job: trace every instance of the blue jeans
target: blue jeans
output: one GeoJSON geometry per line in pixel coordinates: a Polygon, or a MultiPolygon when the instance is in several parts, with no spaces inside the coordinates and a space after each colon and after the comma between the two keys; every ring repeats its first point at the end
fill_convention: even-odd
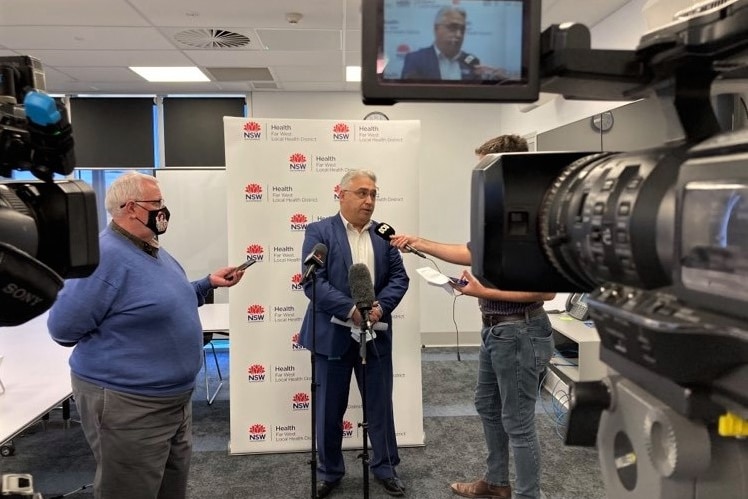
{"type": "Polygon", "coordinates": [[[546,313],[526,320],[509,322],[481,329],[482,340],[479,355],[479,369],[475,397],[476,409],[482,420],[488,453],[485,480],[489,484],[503,486],[509,485],[509,445],[511,445],[515,462],[516,480],[514,490],[516,498],[539,499],[540,449],[535,426],[535,407],[540,375],[550,360],[553,349],[552,329],[546,313]]]}

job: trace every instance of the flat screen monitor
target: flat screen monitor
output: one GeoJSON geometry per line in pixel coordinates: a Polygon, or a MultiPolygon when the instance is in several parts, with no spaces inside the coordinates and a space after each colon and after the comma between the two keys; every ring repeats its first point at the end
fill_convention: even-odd
{"type": "Polygon", "coordinates": [[[389,104],[399,101],[439,101],[530,102],[538,99],[539,78],[540,0],[373,0],[362,3],[362,91],[365,104],[389,104]]]}

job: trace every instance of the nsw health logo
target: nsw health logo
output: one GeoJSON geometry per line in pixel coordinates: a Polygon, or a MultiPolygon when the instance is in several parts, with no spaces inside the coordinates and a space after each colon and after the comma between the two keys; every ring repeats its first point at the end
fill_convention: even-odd
{"type": "Polygon", "coordinates": [[[263,189],[261,185],[256,183],[251,183],[246,185],[244,190],[245,194],[245,201],[252,202],[257,202],[263,200],[263,189]]]}
{"type": "Polygon", "coordinates": [[[332,133],[333,141],[349,141],[350,137],[350,130],[349,126],[345,123],[339,122],[334,125],[332,129],[332,133]]]}
{"type": "Polygon", "coordinates": [[[260,140],[262,137],[262,128],[260,124],[254,121],[250,121],[245,123],[243,127],[243,138],[246,140],[260,140]]]}
{"type": "Polygon", "coordinates": [[[247,307],[247,321],[251,323],[263,322],[265,317],[265,310],[263,306],[258,304],[253,304],[247,307]]]}
{"type": "Polygon", "coordinates": [[[303,290],[303,287],[301,283],[302,277],[301,273],[295,273],[291,278],[291,288],[289,288],[293,291],[299,291],[303,290]]]}
{"type": "Polygon", "coordinates": [[[301,153],[293,153],[289,158],[289,171],[294,172],[305,172],[307,169],[307,159],[305,155],[301,153]]]}
{"type": "Polygon", "coordinates": [[[264,424],[252,424],[248,430],[248,436],[250,442],[262,442],[266,440],[267,430],[264,424]]]}
{"type": "Polygon", "coordinates": [[[305,231],[307,226],[308,221],[308,217],[304,214],[300,213],[296,213],[291,216],[290,221],[290,227],[291,231],[305,231]]]}
{"type": "Polygon", "coordinates": [[[293,395],[292,402],[292,411],[302,411],[309,410],[310,406],[310,397],[307,393],[299,392],[293,395]]]}
{"type": "Polygon", "coordinates": [[[262,245],[256,244],[249,244],[246,249],[246,256],[247,260],[252,260],[258,263],[264,261],[264,249],[262,245]]]}
{"type": "Polygon", "coordinates": [[[260,382],[264,382],[266,378],[266,370],[264,366],[260,364],[252,364],[247,369],[248,377],[248,381],[253,383],[260,382]]]}
{"type": "Polygon", "coordinates": [[[353,437],[354,426],[353,425],[350,420],[344,420],[343,423],[343,438],[349,438],[353,437]]]}
{"type": "Polygon", "coordinates": [[[296,333],[292,335],[291,340],[291,347],[292,351],[298,351],[307,350],[299,343],[300,337],[300,333],[296,333]]]}

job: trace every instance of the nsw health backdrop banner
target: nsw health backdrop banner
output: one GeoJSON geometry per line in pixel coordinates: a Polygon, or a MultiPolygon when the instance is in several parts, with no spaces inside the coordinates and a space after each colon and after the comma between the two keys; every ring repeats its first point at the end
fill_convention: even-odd
{"type": "MultiPolygon", "coordinates": [[[[297,344],[299,331],[308,301],[301,285],[302,245],[307,224],[339,213],[339,182],[349,169],[368,169],[377,173],[380,196],[375,208],[374,220],[388,222],[402,232],[418,233],[418,154],[420,142],[420,121],[297,120],[224,117],[227,180],[228,254],[231,265],[251,258],[257,262],[247,270],[243,282],[229,291],[231,348],[230,353],[230,453],[235,454],[298,451],[311,449],[311,353],[297,344]]],[[[422,389],[420,359],[420,332],[417,309],[418,299],[415,268],[421,265],[416,256],[404,255],[411,282],[410,290],[394,313],[394,403],[398,445],[423,445],[422,389]]],[[[361,401],[354,379],[343,427],[344,448],[361,447],[361,401]]]]}

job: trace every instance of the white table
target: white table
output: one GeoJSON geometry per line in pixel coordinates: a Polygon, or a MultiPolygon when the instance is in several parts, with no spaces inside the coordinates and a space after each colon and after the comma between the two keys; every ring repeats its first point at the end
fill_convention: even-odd
{"type": "MultiPolygon", "coordinates": [[[[70,397],[72,393],[68,360],[73,349],[60,346],[50,338],[46,324],[47,314],[45,313],[20,326],[12,327],[0,327],[0,355],[5,358],[0,366],[0,377],[5,387],[5,392],[0,395],[0,444],[6,443],[70,397]]],[[[3,449],[12,452],[12,446],[3,449]]]]}
{"type": "Polygon", "coordinates": [[[229,333],[229,305],[225,303],[217,304],[206,304],[198,308],[199,315],[203,330],[204,347],[209,345],[212,351],[217,372],[218,372],[219,382],[212,395],[209,386],[209,380],[207,372],[207,355],[203,349],[204,363],[204,378],[206,393],[206,399],[209,405],[212,404],[222,386],[223,379],[215,351],[215,348],[211,341],[215,333],[226,335],[229,333]]]}
{"type": "Polygon", "coordinates": [[[206,304],[198,308],[198,310],[202,326],[204,332],[209,333],[227,333],[229,330],[229,303],[219,303],[217,304],[206,304]]]}

